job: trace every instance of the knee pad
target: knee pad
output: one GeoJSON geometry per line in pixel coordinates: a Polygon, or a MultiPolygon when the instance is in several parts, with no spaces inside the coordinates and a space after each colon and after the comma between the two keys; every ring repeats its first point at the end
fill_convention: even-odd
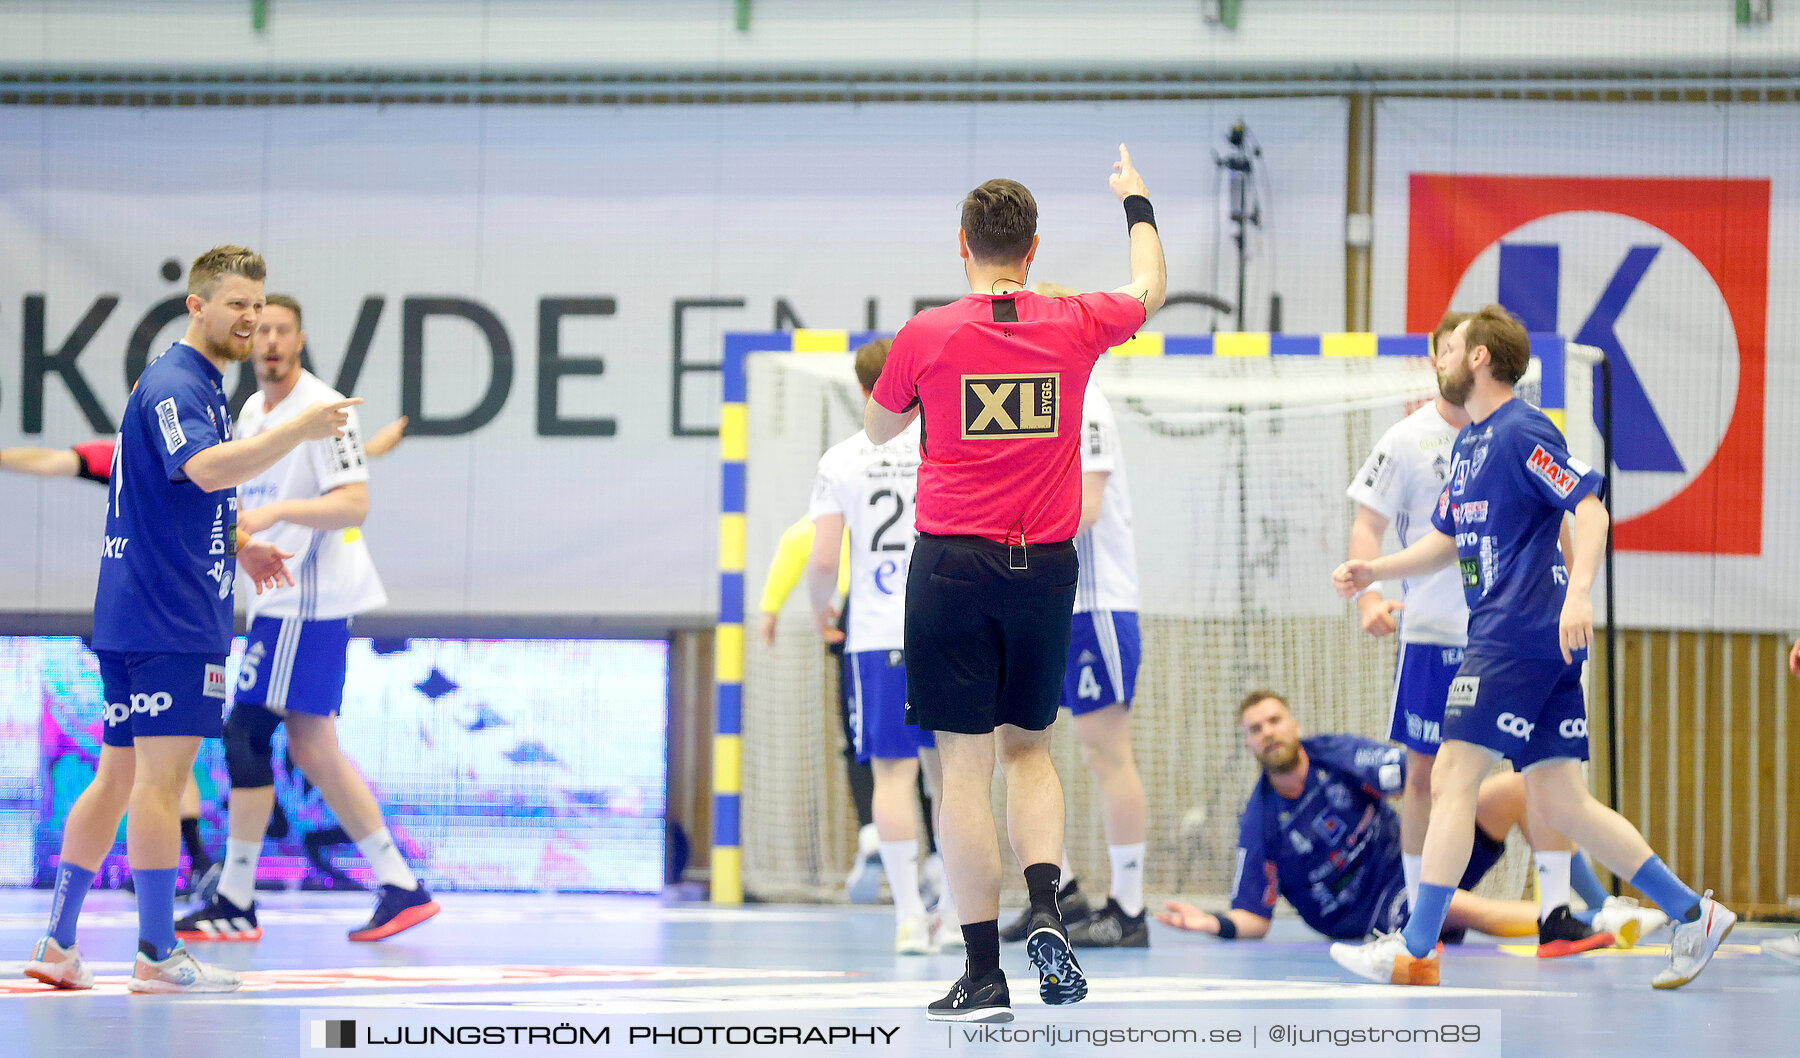
{"type": "Polygon", "coordinates": [[[226,763],[231,786],[235,788],[255,788],[273,785],[272,736],[283,719],[262,705],[241,703],[235,706],[224,724],[223,735],[226,763]]]}

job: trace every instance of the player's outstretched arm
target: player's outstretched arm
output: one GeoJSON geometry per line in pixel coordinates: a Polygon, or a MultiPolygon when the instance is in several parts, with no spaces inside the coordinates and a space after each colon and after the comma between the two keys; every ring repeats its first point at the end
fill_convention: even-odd
{"type": "Polygon", "coordinates": [[[835,627],[838,613],[831,603],[837,587],[839,565],[845,522],[842,514],[825,514],[815,519],[812,547],[807,561],[806,582],[815,631],[827,642],[840,642],[844,634],[835,627]]]}
{"type": "Polygon", "coordinates": [[[890,411],[871,397],[865,406],[865,431],[874,444],[884,444],[904,431],[920,413],[920,405],[916,404],[904,412],[898,413],[890,411]]]}
{"type": "MultiPolygon", "coordinates": [[[[1115,291],[1138,298],[1145,306],[1147,319],[1163,306],[1166,295],[1166,262],[1160,237],[1154,223],[1139,220],[1129,227],[1131,282],[1115,291]]],[[[1140,196],[1148,203],[1147,187],[1133,165],[1125,144],[1120,144],[1120,159],[1114,163],[1108,185],[1121,203],[1133,196],[1140,196]]]]}
{"type": "MultiPolygon", "coordinates": [[[[1380,557],[1383,538],[1390,519],[1366,505],[1359,504],[1351,529],[1348,558],[1367,561],[1380,557]]],[[[1361,626],[1366,633],[1379,638],[1397,632],[1397,624],[1392,615],[1405,608],[1402,602],[1385,599],[1375,585],[1371,585],[1356,596],[1361,626]]]]}
{"type": "Polygon", "coordinates": [[[214,445],[194,455],[182,466],[189,480],[205,491],[217,491],[247,482],[272,466],[295,447],[307,441],[341,437],[348,422],[348,409],[362,403],[361,398],[349,398],[340,401],[314,403],[286,423],[253,437],[214,445]]]}
{"type": "Polygon", "coordinates": [[[1800,639],[1797,639],[1789,655],[1789,664],[1790,670],[1796,677],[1800,677],[1800,639]]]}
{"type": "Polygon", "coordinates": [[[370,459],[382,457],[394,449],[401,442],[410,417],[403,415],[377,431],[368,438],[364,446],[365,453],[370,459]]]}
{"type": "MultiPolygon", "coordinates": [[[[1221,933],[1219,913],[1206,912],[1184,903],[1168,900],[1165,911],[1154,913],[1154,917],[1164,924],[1175,928],[1217,936],[1221,933]]],[[[1232,939],[1263,939],[1270,927],[1270,920],[1246,911],[1234,908],[1224,913],[1235,929],[1232,939]]]]}
{"type": "Polygon", "coordinates": [[[1572,662],[1573,652],[1588,647],[1593,641],[1593,614],[1591,588],[1603,559],[1610,518],[1602,502],[1591,494],[1581,500],[1574,513],[1572,536],[1573,551],[1568,560],[1568,586],[1558,625],[1564,662],[1572,662]]]}
{"type": "Polygon", "coordinates": [[[25,446],[0,449],[0,470],[27,475],[45,477],[75,477],[80,468],[80,456],[69,448],[57,449],[25,446]]]}
{"type": "Polygon", "coordinates": [[[1333,583],[1340,596],[1347,598],[1376,581],[1422,576],[1442,568],[1456,557],[1455,540],[1433,528],[1413,544],[1399,552],[1371,560],[1352,559],[1339,566],[1333,573],[1333,583]]]}

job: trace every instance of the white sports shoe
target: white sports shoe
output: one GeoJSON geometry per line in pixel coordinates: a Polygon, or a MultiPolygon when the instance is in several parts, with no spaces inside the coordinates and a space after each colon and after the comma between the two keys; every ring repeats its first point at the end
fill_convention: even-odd
{"type": "Polygon", "coordinates": [[[1653,987],[1660,989],[1679,988],[1694,979],[1708,964],[1719,946],[1729,934],[1737,921],[1737,915],[1713,899],[1710,889],[1701,898],[1698,918],[1690,922],[1675,922],[1671,943],[1670,964],[1653,978],[1653,987]]]}
{"type": "Polygon", "coordinates": [[[1636,900],[1628,897],[1616,896],[1608,898],[1593,920],[1592,928],[1597,931],[1611,932],[1615,938],[1615,948],[1630,949],[1640,942],[1647,942],[1649,938],[1669,925],[1668,916],[1660,910],[1641,907],[1636,900]]]}
{"type": "Polygon", "coordinates": [[[879,895],[884,872],[880,854],[880,844],[879,837],[873,823],[859,829],[858,848],[855,861],[846,878],[845,885],[847,897],[851,903],[862,904],[873,903],[879,895]]]}
{"type": "Polygon", "coordinates": [[[24,975],[56,988],[73,990],[90,989],[93,985],[93,975],[82,959],[75,943],[64,949],[53,937],[45,936],[34,947],[31,958],[23,967],[24,975]]]}
{"type": "Polygon", "coordinates": [[[1800,964],[1800,932],[1765,942],[1761,945],[1762,952],[1787,962],[1796,964],[1800,964]]]}
{"type": "Polygon", "coordinates": [[[937,953],[938,945],[935,938],[937,923],[928,912],[923,915],[909,915],[897,920],[895,950],[898,954],[928,955],[937,953]]]}
{"type": "Polygon", "coordinates": [[[195,959],[182,944],[178,943],[168,957],[160,961],[152,961],[141,952],[137,954],[133,974],[127,986],[130,991],[145,993],[229,992],[237,990],[242,983],[239,975],[226,969],[208,966],[195,959]]]}
{"type": "Polygon", "coordinates": [[[1422,958],[1412,956],[1400,931],[1378,935],[1374,940],[1361,944],[1338,942],[1331,945],[1330,955],[1339,965],[1361,977],[1371,981],[1401,985],[1438,985],[1440,962],[1436,950],[1422,958]]]}

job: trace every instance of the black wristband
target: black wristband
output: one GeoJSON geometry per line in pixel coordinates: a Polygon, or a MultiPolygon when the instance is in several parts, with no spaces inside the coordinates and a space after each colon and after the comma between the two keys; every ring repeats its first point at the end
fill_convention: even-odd
{"type": "Polygon", "coordinates": [[[1238,934],[1237,926],[1226,911],[1212,912],[1218,923],[1218,931],[1217,936],[1222,940],[1234,940],[1238,934]]]}
{"type": "Polygon", "coordinates": [[[1153,209],[1148,199],[1141,195],[1131,195],[1122,200],[1128,226],[1128,233],[1136,223],[1141,222],[1147,223],[1154,229],[1156,225],[1153,209]]]}

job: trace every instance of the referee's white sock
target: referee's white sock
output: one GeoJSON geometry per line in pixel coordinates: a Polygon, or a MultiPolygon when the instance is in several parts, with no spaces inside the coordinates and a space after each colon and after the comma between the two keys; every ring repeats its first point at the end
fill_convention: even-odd
{"type": "Polygon", "coordinates": [[[409,890],[418,888],[418,880],[401,855],[388,829],[384,826],[355,843],[369,864],[380,884],[393,885],[399,888],[409,890]]]}
{"type": "Polygon", "coordinates": [[[1409,908],[1417,908],[1419,896],[1418,892],[1422,867],[1422,854],[1402,854],[1404,880],[1409,908]]]}
{"type": "Polygon", "coordinates": [[[918,840],[911,839],[906,841],[881,842],[879,848],[884,869],[892,894],[897,919],[925,915],[925,909],[919,889],[918,864],[918,840]]]}
{"type": "Polygon", "coordinates": [[[1539,916],[1542,923],[1556,908],[1568,905],[1570,901],[1570,875],[1571,853],[1567,851],[1555,852],[1534,852],[1533,857],[1536,873],[1540,906],[1539,916]]]}
{"type": "Polygon", "coordinates": [[[1111,863],[1111,895],[1128,917],[1135,917],[1143,911],[1143,883],[1145,844],[1141,842],[1133,845],[1115,845],[1107,847],[1111,863]]]}
{"type": "Polygon", "coordinates": [[[218,894],[240,908],[249,909],[255,900],[255,879],[262,841],[241,841],[228,838],[223,866],[217,890],[218,894]]]}

